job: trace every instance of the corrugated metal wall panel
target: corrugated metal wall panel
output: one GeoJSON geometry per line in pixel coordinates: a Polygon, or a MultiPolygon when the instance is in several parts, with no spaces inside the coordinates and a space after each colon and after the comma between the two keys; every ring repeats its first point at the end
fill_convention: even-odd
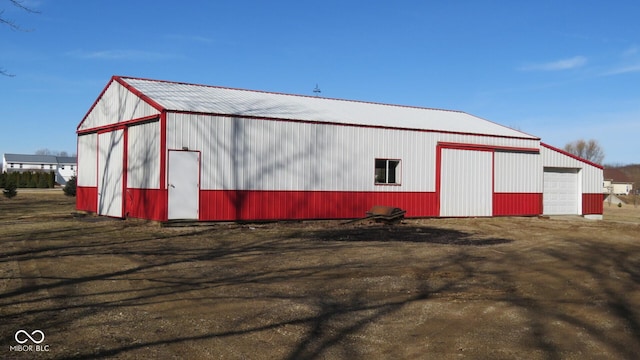
{"type": "Polygon", "coordinates": [[[603,183],[603,170],[592,166],[587,165],[583,168],[583,172],[582,176],[583,180],[582,189],[583,193],[596,194],[602,193],[603,183]]]}
{"type": "Polygon", "coordinates": [[[433,133],[294,122],[275,121],[170,113],[167,118],[167,149],[187,148],[202,151],[202,188],[213,190],[230,189],[245,190],[316,190],[359,191],[435,191],[435,137],[433,133]],[[380,186],[374,184],[375,158],[401,159],[401,185],[380,186]]]}
{"type": "Polygon", "coordinates": [[[160,177],[160,128],[159,121],[141,124],[128,127],[128,147],[127,154],[128,158],[127,165],[127,188],[155,189],[159,189],[160,177]]]}
{"type": "Polygon", "coordinates": [[[493,200],[493,216],[525,216],[538,215],[542,213],[543,194],[539,193],[494,193],[493,200]]]}
{"type": "Polygon", "coordinates": [[[539,154],[515,152],[507,152],[497,151],[495,154],[495,192],[502,193],[542,193],[542,168],[539,154]]]}
{"type": "Polygon", "coordinates": [[[435,193],[415,192],[355,192],[333,191],[248,191],[226,190],[203,190],[201,194],[201,220],[250,220],[307,219],[313,218],[318,219],[356,218],[365,216],[366,211],[375,205],[390,204],[407,210],[406,217],[431,217],[438,216],[436,204],[437,200],[435,193]]]}
{"type": "Polygon", "coordinates": [[[154,108],[117,82],[112,81],[101,97],[97,101],[95,105],[87,115],[78,130],[84,130],[114,124],[120,122],[159,114],[158,110],[154,108]]]}
{"type": "Polygon", "coordinates": [[[440,216],[492,216],[493,210],[492,204],[493,192],[493,174],[492,169],[493,153],[488,151],[479,151],[448,149],[442,149],[441,159],[440,216]]]}
{"type": "Polygon", "coordinates": [[[596,194],[590,193],[592,194],[582,194],[582,215],[595,214],[603,214],[603,208],[604,204],[603,200],[604,196],[601,194],[596,193],[596,194]]]}
{"type": "Polygon", "coordinates": [[[78,136],[78,155],[77,159],[78,163],[78,169],[77,186],[93,187],[97,186],[97,133],[87,134],[78,136]]]}

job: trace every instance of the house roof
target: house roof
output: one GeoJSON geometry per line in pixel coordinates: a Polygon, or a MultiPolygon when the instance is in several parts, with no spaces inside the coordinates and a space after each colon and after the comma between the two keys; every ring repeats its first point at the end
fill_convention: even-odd
{"type": "Polygon", "coordinates": [[[603,171],[603,178],[607,180],[610,180],[614,182],[623,183],[631,183],[631,181],[627,175],[625,173],[618,169],[612,168],[605,168],[603,171]]]}
{"type": "Polygon", "coordinates": [[[58,163],[63,164],[76,164],[77,162],[77,157],[68,157],[58,156],[57,159],[58,163]]]}
{"type": "Polygon", "coordinates": [[[52,155],[41,155],[19,154],[11,154],[5,153],[4,158],[6,162],[17,163],[26,163],[49,164],[56,164],[60,163],[69,164],[74,164],[78,161],[76,157],[60,157],[52,155]]]}
{"type": "Polygon", "coordinates": [[[533,136],[460,111],[445,110],[357,101],[247,90],[126,77],[113,77],[146,101],[166,111],[187,112],[278,119],[399,128],[512,137],[527,139],[540,139],[533,136]]]}

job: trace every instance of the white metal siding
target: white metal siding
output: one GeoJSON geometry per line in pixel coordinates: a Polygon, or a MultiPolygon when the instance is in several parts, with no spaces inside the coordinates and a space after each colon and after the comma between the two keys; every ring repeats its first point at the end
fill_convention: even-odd
{"type": "Polygon", "coordinates": [[[128,158],[127,165],[128,169],[127,182],[127,187],[132,188],[159,189],[160,175],[160,126],[158,121],[147,123],[128,127],[128,147],[127,154],[128,158]]]}
{"type": "Polygon", "coordinates": [[[561,153],[545,146],[541,146],[541,153],[544,167],[566,168],[581,169],[579,179],[581,182],[583,193],[602,193],[603,174],[603,170],[597,167],[561,153]]]}
{"type": "Polygon", "coordinates": [[[440,216],[492,216],[493,180],[492,163],[493,153],[485,151],[475,151],[465,150],[443,149],[441,156],[440,216]]]}
{"type": "Polygon", "coordinates": [[[536,153],[529,153],[507,152],[497,151],[495,154],[495,181],[494,188],[496,193],[542,193],[542,175],[541,156],[536,153]]]}
{"type": "Polygon", "coordinates": [[[559,168],[544,168],[544,175],[543,213],[547,215],[561,215],[580,214],[581,203],[579,173],[579,169],[559,168]]]}
{"type": "MultiPolygon", "coordinates": [[[[539,140],[525,139],[509,139],[481,136],[326,124],[233,118],[220,116],[168,113],[167,118],[167,149],[202,150],[202,189],[287,190],[387,191],[412,191],[435,192],[436,170],[436,146],[438,142],[450,142],[524,148],[537,148],[539,140]],[[401,186],[383,186],[374,184],[374,162],[376,158],[401,160],[401,186]]],[[[522,188],[512,185],[515,192],[525,192],[535,188],[541,193],[541,168],[533,183],[522,188]]],[[[528,156],[525,162],[529,173],[536,173],[530,168],[535,161],[528,156]]],[[[520,178],[526,178],[526,174],[519,174],[520,178]]]]}
{"type": "Polygon", "coordinates": [[[392,130],[305,123],[260,120],[181,114],[169,114],[167,120],[167,149],[179,149],[202,150],[202,189],[287,190],[390,191],[435,191],[435,143],[431,134],[392,130]],[[375,186],[374,181],[374,158],[402,159],[402,186],[375,186]]]}
{"type": "Polygon", "coordinates": [[[217,116],[169,113],[167,117],[167,149],[202,150],[202,189],[289,190],[389,191],[418,191],[435,192],[436,145],[438,141],[500,146],[537,148],[538,140],[511,139],[455,134],[309,123],[246,119],[217,116]],[[401,159],[402,186],[375,186],[374,181],[374,158],[401,159]]]}
{"type": "Polygon", "coordinates": [[[98,193],[98,214],[116,217],[122,217],[123,191],[123,167],[124,145],[124,130],[118,130],[110,132],[98,134],[98,185],[97,189],[98,193]]]}
{"type": "Polygon", "coordinates": [[[97,142],[98,136],[95,132],[90,134],[87,134],[78,136],[78,156],[77,158],[78,166],[77,186],[93,187],[97,187],[97,142]]]}
{"type": "Polygon", "coordinates": [[[95,105],[87,115],[78,130],[92,129],[97,127],[109,125],[124,121],[155,115],[160,114],[157,110],[117,82],[113,80],[101,97],[97,101],[95,105]]]}

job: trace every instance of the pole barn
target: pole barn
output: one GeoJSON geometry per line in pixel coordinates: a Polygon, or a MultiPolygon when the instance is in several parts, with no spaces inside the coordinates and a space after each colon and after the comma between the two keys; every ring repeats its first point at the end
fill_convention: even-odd
{"type": "Polygon", "coordinates": [[[131,217],[161,221],[180,219],[209,221],[360,218],[375,204],[402,208],[408,217],[530,216],[545,214],[570,214],[602,218],[602,167],[542,143],[539,138],[462,112],[225,88],[127,77],[113,76],[77,128],[78,164],[77,209],[117,218],[131,217]]]}

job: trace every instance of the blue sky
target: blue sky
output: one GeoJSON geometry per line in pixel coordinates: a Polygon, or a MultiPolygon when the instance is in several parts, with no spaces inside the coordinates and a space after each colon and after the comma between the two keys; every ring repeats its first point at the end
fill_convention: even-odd
{"type": "Polygon", "coordinates": [[[32,153],[41,148],[76,153],[75,128],[113,75],[121,75],[309,95],[318,83],[322,96],[348,99],[459,110],[541,137],[544,142],[557,147],[581,138],[598,140],[606,152],[605,163],[640,163],[640,13],[638,0],[600,1],[581,0],[497,1],[332,1],[222,1],[24,0],[24,4],[40,12],[32,15],[12,6],[8,0],[0,0],[1,15],[29,31],[15,31],[0,25],[0,68],[16,76],[0,76],[0,153],[32,153]]]}

